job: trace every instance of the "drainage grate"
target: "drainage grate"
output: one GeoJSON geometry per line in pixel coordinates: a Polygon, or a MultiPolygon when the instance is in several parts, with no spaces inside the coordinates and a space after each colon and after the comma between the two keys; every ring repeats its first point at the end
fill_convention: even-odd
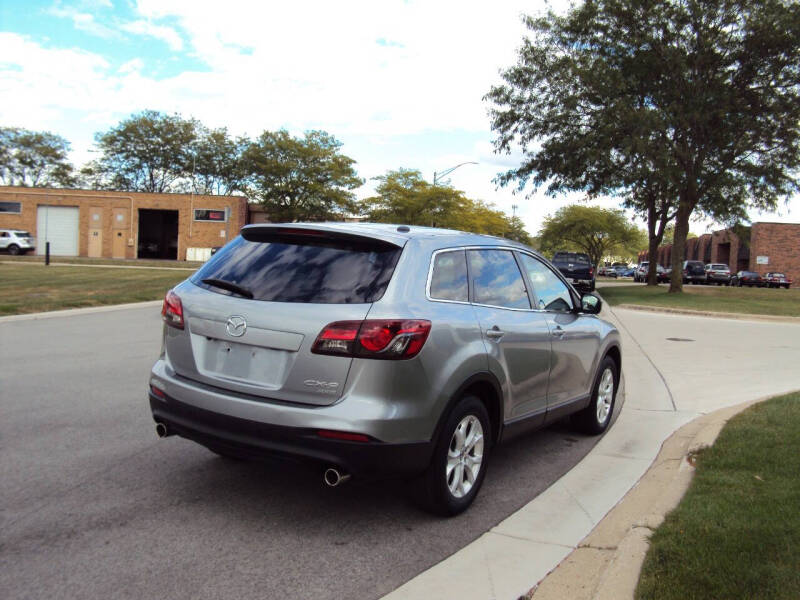
{"type": "Polygon", "coordinates": [[[670,338],[665,338],[669,341],[684,342],[692,342],[696,341],[694,339],[684,338],[668,337],[670,338]]]}

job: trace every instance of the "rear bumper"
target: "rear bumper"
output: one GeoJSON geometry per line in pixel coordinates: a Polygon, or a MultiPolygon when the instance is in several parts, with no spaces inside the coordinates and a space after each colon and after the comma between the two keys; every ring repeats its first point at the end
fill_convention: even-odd
{"type": "Polygon", "coordinates": [[[588,278],[568,276],[565,275],[565,278],[572,283],[574,287],[587,288],[592,288],[594,285],[594,278],[588,278]]]}
{"type": "Polygon", "coordinates": [[[154,421],[164,423],[169,432],[222,452],[253,459],[281,458],[286,459],[300,459],[316,462],[323,466],[335,466],[358,477],[376,478],[417,474],[425,470],[430,462],[433,446],[431,442],[402,443],[340,441],[319,437],[317,429],[282,426],[239,418],[210,411],[168,397],[161,399],[149,393],[150,405],[154,421]]]}

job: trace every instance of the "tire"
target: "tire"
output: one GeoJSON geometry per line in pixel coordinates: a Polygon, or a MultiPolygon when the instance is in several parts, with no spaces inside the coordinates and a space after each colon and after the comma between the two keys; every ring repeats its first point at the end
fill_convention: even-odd
{"type": "Polygon", "coordinates": [[[591,400],[588,406],[572,416],[572,421],[575,427],[585,433],[592,435],[598,435],[604,432],[608,427],[612,418],[619,381],[619,369],[614,360],[607,356],[600,363],[592,390],[591,400]]]}
{"type": "Polygon", "coordinates": [[[18,245],[14,244],[10,244],[7,248],[8,253],[11,255],[15,256],[20,254],[20,248],[18,245]]]}
{"type": "Polygon", "coordinates": [[[422,502],[426,509],[439,515],[452,516],[459,514],[468,508],[476,497],[483,482],[488,464],[491,442],[490,420],[485,406],[478,397],[469,395],[461,399],[448,415],[435,446],[430,464],[422,478],[422,502]],[[477,457],[477,472],[474,472],[477,457]]]}

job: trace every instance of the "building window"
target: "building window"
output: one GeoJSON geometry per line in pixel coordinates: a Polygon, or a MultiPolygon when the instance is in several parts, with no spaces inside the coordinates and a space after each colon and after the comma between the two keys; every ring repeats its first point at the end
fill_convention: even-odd
{"type": "Polygon", "coordinates": [[[226,222],[225,214],[225,210],[205,209],[194,209],[194,220],[197,221],[226,222]]]}
{"type": "Polygon", "coordinates": [[[21,202],[0,202],[0,213],[13,213],[17,214],[21,213],[21,202]]]}

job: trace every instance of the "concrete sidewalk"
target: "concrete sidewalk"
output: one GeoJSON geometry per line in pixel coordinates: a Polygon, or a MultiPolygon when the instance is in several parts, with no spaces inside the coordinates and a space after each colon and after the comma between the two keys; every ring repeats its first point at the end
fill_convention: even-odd
{"type": "Polygon", "coordinates": [[[592,451],[568,473],[530,503],[467,546],[386,596],[392,600],[427,597],[477,599],[513,599],[525,594],[568,556],[638,481],[654,461],[664,441],[685,424],[702,415],[764,396],[789,392],[800,388],[800,325],[652,313],[606,308],[603,316],[616,324],[622,333],[625,406],[616,423],[592,451]]]}

